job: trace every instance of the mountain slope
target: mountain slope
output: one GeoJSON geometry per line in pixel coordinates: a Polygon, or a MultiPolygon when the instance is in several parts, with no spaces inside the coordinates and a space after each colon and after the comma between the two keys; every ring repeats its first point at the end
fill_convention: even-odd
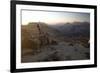
{"type": "MultiPolygon", "coordinates": [[[[83,23],[81,26],[79,23],[77,24],[70,25],[70,23],[67,25],[63,25],[63,27],[62,25],[58,27],[59,26],[53,27],[55,26],[50,26],[44,23],[39,22],[37,23],[33,22],[26,25],[22,25],[21,28],[21,43],[22,47],[21,52],[22,53],[21,62],[35,62],[52,61],[56,61],[73,60],[81,60],[90,59],[90,54],[89,43],[86,42],[88,41],[85,41],[85,46],[82,44],[84,42],[80,38],[80,40],[76,40],[74,40],[76,36],[79,38],[79,36],[77,36],[77,34],[82,35],[80,34],[84,33],[86,32],[82,32],[85,30],[86,31],[90,30],[86,28],[90,26],[87,26],[87,24],[83,26],[83,23]],[[79,41],[81,40],[83,42],[81,44],[80,42],[78,43],[75,41],[79,41]],[[73,40],[72,37],[69,37],[70,35],[73,36],[73,40]],[[66,41],[67,38],[70,41],[66,41]],[[76,33],[76,35],[75,35],[74,33],[76,33]],[[62,26],[63,28],[61,28],[62,26]],[[80,31],[81,29],[82,31],[80,31]],[[75,42],[72,42],[73,41],[75,42]]],[[[86,36],[87,38],[87,35],[86,36]]]]}
{"type": "Polygon", "coordinates": [[[60,35],[58,34],[60,34],[58,30],[57,32],[57,30],[52,28],[48,26],[46,25],[48,24],[42,23],[30,23],[27,25],[22,25],[21,27],[21,31],[22,33],[21,34],[22,52],[23,55],[27,53],[27,51],[31,52],[33,49],[35,51],[36,50],[47,45],[57,44],[58,38],[57,39],[58,35],[60,38],[60,35]]]}
{"type": "Polygon", "coordinates": [[[70,37],[74,37],[72,36],[76,37],[81,36],[85,37],[89,37],[90,35],[90,23],[86,22],[74,22],[72,23],[66,23],[53,26],[52,27],[58,30],[64,34],[65,36],[70,37]]]}

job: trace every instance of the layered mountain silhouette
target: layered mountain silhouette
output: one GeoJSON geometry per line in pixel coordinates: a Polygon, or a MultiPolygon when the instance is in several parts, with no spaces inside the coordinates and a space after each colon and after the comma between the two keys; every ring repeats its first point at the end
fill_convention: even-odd
{"type": "Polygon", "coordinates": [[[90,23],[88,22],[74,22],[72,23],[67,23],[57,24],[53,26],[52,27],[58,30],[66,36],[69,37],[74,37],[72,36],[76,37],[81,36],[85,37],[89,37],[90,35],[90,23]]]}

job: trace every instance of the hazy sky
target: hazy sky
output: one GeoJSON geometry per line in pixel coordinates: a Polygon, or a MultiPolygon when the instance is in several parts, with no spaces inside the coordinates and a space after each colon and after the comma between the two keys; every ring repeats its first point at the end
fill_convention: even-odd
{"type": "Polygon", "coordinates": [[[30,22],[44,22],[50,24],[54,24],[68,22],[74,22],[78,21],[82,22],[87,21],[85,22],[90,22],[90,14],[89,13],[85,13],[71,12],[66,12],[68,11],[64,12],[59,12],[45,11],[30,11],[22,10],[22,24],[24,25],[29,23],[30,22]]]}

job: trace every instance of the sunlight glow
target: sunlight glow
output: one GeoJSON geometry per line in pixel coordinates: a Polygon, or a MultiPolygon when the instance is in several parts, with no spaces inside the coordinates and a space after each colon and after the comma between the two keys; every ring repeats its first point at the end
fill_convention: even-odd
{"type": "Polygon", "coordinates": [[[86,21],[84,22],[89,22],[90,20],[90,14],[88,13],[83,13],[69,12],[59,12],[45,11],[36,11],[32,10],[34,11],[22,10],[22,25],[25,25],[29,23],[30,22],[42,22],[47,23],[52,25],[55,24],[60,23],[73,22],[78,21],[83,22],[86,21]]]}

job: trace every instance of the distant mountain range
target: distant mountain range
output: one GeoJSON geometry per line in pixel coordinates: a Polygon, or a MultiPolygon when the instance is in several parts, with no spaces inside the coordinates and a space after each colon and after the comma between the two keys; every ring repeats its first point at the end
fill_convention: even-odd
{"type": "MultiPolygon", "coordinates": [[[[42,22],[32,22],[26,25],[22,25],[21,30],[22,28],[22,36],[23,38],[32,39],[37,38],[41,36],[42,36],[54,39],[60,40],[64,39],[63,40],[66,38],[78,38],[82,37],[83,39],[83,37],[88,38],[90,37],[90,23],[86,22],[80,22],[66,23],[58,24],[54,25],[50,25],[42,22]]],[[[45,41],[45,38],[44,39],[45,41]]]]}
{"type": "Polygon", "coordinates": [[[86,22],[75,22],[71,23],[67,23],[61,24],[52,25],[51,27],[58,30],[63,34],[65,35],[63,36],[72,37],[79,37],[77,36],[89,37],[90,35],[90,23],[86,22]]]}

